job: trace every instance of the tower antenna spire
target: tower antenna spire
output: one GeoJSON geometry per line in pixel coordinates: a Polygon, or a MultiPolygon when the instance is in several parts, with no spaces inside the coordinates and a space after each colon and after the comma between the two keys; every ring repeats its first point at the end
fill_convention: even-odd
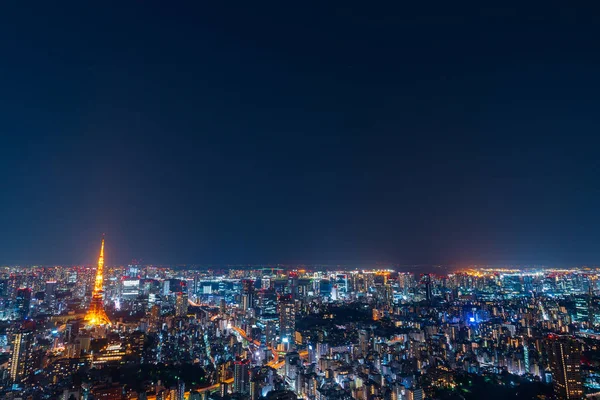
{"type": "Polygon", "coordinates": [[[86,315],[85,319],[90,326],[105,325],[110,324],[110,321],[104,309],[103,298],[103,280],[105,236],[103,232],[100,251],[98,260],[97,269],[94,284],[94,288],[92,294],[92,298],[89,309],[86,315]]]}

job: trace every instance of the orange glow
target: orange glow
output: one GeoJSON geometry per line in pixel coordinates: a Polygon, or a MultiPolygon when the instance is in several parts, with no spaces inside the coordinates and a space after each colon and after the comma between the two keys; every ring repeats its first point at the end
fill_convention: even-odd
{"type": "Polygon", "coordinates": [[[89,326],[109,325],[110,321],[104,309],[103,300],[103,279],[104,257],[104,236],[101,243],[100,256],[99,254],[98,265],[95,280],[94,288],[92,294],[92,298],[87,314],[86,312],[85,320],[89,326]]]}

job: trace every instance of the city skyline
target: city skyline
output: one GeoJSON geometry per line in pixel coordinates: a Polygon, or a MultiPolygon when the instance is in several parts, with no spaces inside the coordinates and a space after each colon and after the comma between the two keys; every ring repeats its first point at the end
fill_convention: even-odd
{"type": "Polygon", "coordinates": [[[8,370],[0,369],[0,393],[10,399],[17,393],[29,393],[34,399],[65,398],[83,399],[214,400],[261,400],[279,399],[340,400],[363,399],[370,394],[389,400],[456,399],[457,392],[472,393],[467,400],[480,399],[491,384],[497,392],[489,397],[529,399],[542,394],[557,400],[574,400],[600,393],[600,375],[594,363],[600,334],[600,269],[535,269],[479,268],[435,274],[389,270],[305,269],[257,268],[217,270],[178,269],[137,265],[104,268],[105,241],[103,236],[96,267],[0,267],[0,358],[7,359],[8,370]],[[124,374],[108,386],[104,378],[116,370],[124,374]],[[163,378],[153,382],[151,370],[163,378]],[[132,367],[141,380],[130,377],[132,367]],[[10,344],[10,351],[1,345],[6,339],[10,344]]]}

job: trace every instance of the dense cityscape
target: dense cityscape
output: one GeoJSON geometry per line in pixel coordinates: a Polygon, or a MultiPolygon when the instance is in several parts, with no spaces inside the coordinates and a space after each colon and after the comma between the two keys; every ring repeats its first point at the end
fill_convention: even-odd
{"type": "Polygon", "coordinates": [[[97,265],[69,267],[3,267],[0,271],[0,356],[1,398],[6,399],[191,399],[224,399],[397,400],[501,398],[579,399],[600,392],[600,323],[599,268],[554,269],[510,269],[476,268],[439,274],[406,272],[395,269],[356,269],[337,267],[246,266],[217,269],[170,268],[138,265],[104,266],[105,243],[103,238],[97,265]]]}

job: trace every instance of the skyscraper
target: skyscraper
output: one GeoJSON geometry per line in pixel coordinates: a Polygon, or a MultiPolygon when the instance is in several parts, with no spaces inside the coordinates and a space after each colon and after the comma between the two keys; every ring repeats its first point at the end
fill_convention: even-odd
{"type": "Polygon", "coordinates": [[[587,296],[580,295],[575,298],[575,310],[574,321],[579,322],[589,322],[589,300],[587,296]]]}
{"type": "Polygon", "coordinates": [[[176,400],[184,400],[185,392],[185,384],[183,380],[179,380],[177,384],[177,395],[176,400]]]}
{"type": "Polygon", "coordinates": [[[20,383],[27,375],[27,364],[30,353],[33,335],[33,332],[29,330],[20,330],[14,335],[10,367],[10,378],[13,383],[20,383]]]}
{"type": "Polygon", "coordinates": [[[15,308],[16,314],[18,319],[26,319],[29,315],[31,299],[31,289],[27,288],[21,288],[17,289],[16,296],[15,308]]]}
{"type": "Polygon", "coordinates": [[[362,356],[367,355],[370,350],[370,331],[366,329],[362,329],[358,331],[360,355],[361,354],[362,356]]]}
{"type": "Polygon", "coordinates": [[[409,400],[423,400],[425,397],[424,392],[422,388],[414,388],[412,389],[408,389],[406,392],[406,399],[409,400]]]}
{"type": "Polygon", "coordinates": [[[48,281],[46,282],[45,293],[45,302],[52,307],[54,307],[56,298],[56,290],[57,282],[53,280],[52,281],[48,281]]]}
{"type": "Polygon", "coordinates": [[[431,275],[427,274],[424,274],[422,279],[423,285],[424,283],[426,300],[429,304],[432,300],[432,288],[431,275]]]}
{"type": "Polygon", "coordinates": [[[180,292],[177,293],[176,302],[176,316],[181,317],[186,316],[188,311],[188,298],[187,294],[180,292]]]}
{"type": "Polygon", "coordinates": [[[103,278],[104,256],[104,237],[101,243],[101,247],[96,274],[93,292],[92,293],[92,298],[89,309],[85,317],[87,324],[91,326],[104,325],[110,324],[110,321],[104,309],[103,298],[103,278]]]}
{"type": "Polygon", "coordinates": [[[295,328],[295,304],[293,299],[291,295],[285,295],[279,297],[279,313],[280,331],[280,335],[282,338],[287,337],[289,338],[294,332],[295,328]]]}
{"type": "Polygon", "coordinates": [[[285,379],[289,386],[295,386],[296,381],[299,371],[300,366],[301,368],[301,360],[298,352],[290,352],[285,355],[285,379]]]}
{"type": "Polygon", "coordinates": [[[249,389],[249,370],[250,364],[249,360],[238,360],[234,362],[234,393],[248,393],[249,389]]]}
{"type": "Polygon", "coordinates": [[[242,281],[243,286],[242,290],[241,303],[242,309],[247,312],[250,308],[254,307],[254,281],[249,280],[242,281]]]}
{"type": "Polygon", "coordinates": [[[580,370],[581,354],[580,348],[576,342],[569,338],[563,337],[551,336],[546,340],[546,344],[554,388],[557,399],[562,400],[581,399],[583,395],[580,370]]]}
{"type": "Polygon", "coordinates": [[[150,324],[150,328],[153,330],[157,330],[160,322],[160,318],[161,314],[160,306],[156,304],[154,304],[151,309],[150,314],[149,322],[150,324]]]}

